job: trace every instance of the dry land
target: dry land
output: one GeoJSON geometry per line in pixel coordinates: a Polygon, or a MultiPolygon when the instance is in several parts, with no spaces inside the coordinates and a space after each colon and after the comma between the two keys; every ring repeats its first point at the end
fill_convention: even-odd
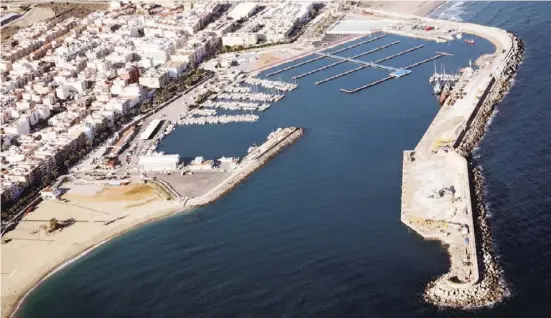
{"type": "Polygon", "coordinates": [[[360,3],[360,7],[382,10],[390,11],[394,12],[401,13],[413,14],[421,16],[426,16],[445,1],[365,1],[360,3]]]}
{"type": "Polygon", "coordinates": [[[51,21],[54,23],[58,23],[70,17],[82,18],[94,11],[107,9],[107,4],[87,4],[65,3],[46,4],[40,4],[32,8],[20,18],[1,29],[1,37],[2,41],[8,41],[15,33],[21,29],[42,21],[51,21]]]}
{"type": "Polygon", "coordinates": [[[145,222],[170,214],[181,209],[181,205],[174,201],[166,201],[150,186],[138,183],[126,186],[114,187],[102,185],[84,185],[66,184],[61,188],[66,192],[62,197],[63,201],[44,201],[38,205],[37,209],[26,216],[15,229],[5,235],[3,239],[12,240],[1,245],[2,291],[2,316],[6,317],[18,299],[50,272],[67,260],[75,257],[95,245],[145,222]],[[75,223],[63,229],[48,234],[46,230],[52,217],[61,220],[75,219],[75,223]]]}
{"type": "MultiPolygon", "coordinates": [[[[44,201],[15,228],[4,237],[12,240],[1,245],[2,285],[2,316],[6,317],[20,298],[45,276],[64,262],[75,257],[95,245],[147,221],[161,217],[182,209],[181,202],[166,201],[163,195],[147,185],[136,183],[128,186],[112,187],[101,185],[64,185],[63,201],[44,201]],[[75,224],[49,234],[43,229],[49,225],[51,217],[60,220],[75,219],[75,224]]],[[[445,242],[442,237],[446,232],[442,227],[434,231],[429,229],[442,220],[447,215],[414,215],[424,210],[430,213],[431,209],[424,209],[427,200],[416,200],[419,189],[417,185],[409,182],[429,184],[431,189],[442,186],[456,185],[453,190],[440,196],[441,208],[435,208],[434,212],[451,203],[448,217],[444,221],[448,223],[448,232],[453,230],[449,237],[455,246],[449,252],[461,254],[462,244],[456,242],[466,234],[450,226],[453,221],[467,226],[469,238],[472,232],[472,215],[464,214],[466,208],[470,214],[469,186],[463,158],[435,155],[430,152],[433,144],[437,138],[450,138],[449,132],[455,132],[467,114],[455,114],[453,110],[437,115],[444,120],[435,119],[435,124],[428,132],[431,137],[423,138],[427,143],[421,142],[416,149],[417,163],[405,167],[404,174],[408,183],[404,187],[407,193],[403,198],[403,220],[414,228],[415,219],[408,218],[407,214],[425,220],[429,218],[435,219],[428,229],[445,242]],[[431,166],[446,170],[445,166],[456,167],[448,170],[449,178],[439,179],[441,184],[431,184],[429,179],[423,179],[427,169],[432,170],[431,166]],[[444,126],[440,126],[439,122],[447,122],[444,126]]],[[[230,181],[226,187],[208,191],[214,185],[229,179],[228,173],[217,173],[205,172],[187,176],[158,176],[174,185],[175,190],[183,197],[208,196],[204,199],[197,198],[195,205],[211,202],[209,194],[218,195],[235,185],[230,181]],[[187,182],[173,182],[171,178],[177,178],[187,182]]],[[[425,14],[440,4],[433,2],[389,2],[384,5],[370,4],[376,7],[403,12],[425,14]]],[[[96,9],[98,5],[56,4],[46,6],[56,13],[55,19],[64,19],[70,16],[83,16],[96,9]]],[[[469,25],[470,31],[490,38],[501,52],[503,35],[497,29],[484,33],[486,27],[469,25]]],[[[452,270],[462,277],[475,275],[473,266],[462,267],[463,257],[452,258],[452,270]]],[[[275,53],[268,53],[260,65],[273,64],[277,59],[275,53]]],[[[250,163],[249,171],[253,171],[259,165],[250,163]]],[[[473,256],[474,247],[463,254],[473,256]]],[[[494,63],[499,64],[498,58],[494,58],[494,63]]],[[[465,108],[472,106],[465,103],[465,108]]]]}

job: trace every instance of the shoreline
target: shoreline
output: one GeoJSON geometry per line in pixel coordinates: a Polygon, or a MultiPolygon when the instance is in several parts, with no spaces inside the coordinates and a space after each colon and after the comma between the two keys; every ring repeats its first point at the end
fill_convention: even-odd
{"type": "MultiPolygon", "coordinates": [[[[86,255],[111,240],[119,236],[137,228],[147,223],[171,216],[180,212],[192,209],[186,206],[175,206],[172,208],[163,210],[159,212],[155,212],[149,215],[145,215],[143,219],[136,220],[137,222],[120,227],[122,228],[117,227],[109,229],[90,238],[90,244],[83,246],[78,252],[72,253],[63,261],[47,271],[39,275],[38,279],[33,279],[31,284],[23,288],[19,295],[15,296],[15,300],[4,303],[4,299],[2,299],[2,317],[13,317],[19,309],[29,294],[43,282],[53,275],[86,255]]],[[[297,58],[295,57],[290,60],[280,61],[266,67],[264,69],[272,68],[289,62],[297,58]]],[[[345,40],[340,43],[331,45],[340,45],[347,42],[352,41],[360,37],[353,36],[345,40]]],[[[442,2],[428,12],[424,15],[429,15],[446,2],[442,2]]],[[[333,46],[320,48],[323,50],[333,46]]],[[[228,192],[224,191],[221,196],[228,192]]],[[[255,73],[260,71],[256,70],[255,73]]]]}
{"type": "Polygon", "coordinates": [[[111,240],[148,223],[163,219],[182,212],[192,210],[192,207],[173,206],[173,208],[165,209],[144,217],[146,219],[139,219],[120,230],[117,228],[107,230],[95,236],[90,239],[91,243],[83,248],[72,253],[68,256],[60,263],[41,274],[25,287],[12,303],[2,303],[2,317],[13,317],[30,293],[31,293],[45,281],[55,274],[88,254],[111,240]]]}
{"type": "Polygon", "coordinates": [[[248,161],[244,167],[233,173],[212,189],[200,196],[187,199],[183,203],[179,201],[169,201],[174,206],[160,211],[144,215],[130,223],[101,231],[73,251],[68,251],[61,258],[63,259],[36,277],[21,290],[18,295],[13,295],[15,300],[10,303],[3,298],[2,317],[13,317],[28,295],[50,277],[72,263],[78,260],[102,245],[115,238],[148,223],[199,207],[213,203],[229,192],[285,149],[296,142],[305,133],[303,128],[290,127],[286,128],[257,148],[258,151],[254,151],[249,154],[250,158],[243,158],[248,161]]]}

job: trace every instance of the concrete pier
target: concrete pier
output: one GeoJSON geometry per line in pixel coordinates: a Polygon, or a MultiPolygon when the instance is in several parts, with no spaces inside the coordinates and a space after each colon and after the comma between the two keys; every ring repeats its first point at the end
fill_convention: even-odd
{"type": "MultiPolygon", "coordinates": [[[[344,63],[348,61],[344,60],[340,60],[342,61],[335,62],[325,66],[310,71],[296,76],[292,78],[293,80],[302,78],[307,76],[318,72],[344,63]]],[[[354,59],[373,53],[397,44],[401,41],[395,41],[390,43],[373,49],[359,54],[351,57],[353,59],[354,59]]]]}
{"type": "Polygon", "coordinates": [[[233,171],[230,176],[208,192],[198,197],[188,198],[185,199],[185,206],[194,207],[206,205],[215,201],[235,187],[255,171],[261,167],[273,158],[284,149],[298,140],[304,133],[304,129],[295,127],[288,127],[277,131],[271,134],[266,142],[256,148],[243,158],[238,168],[233,171]]]}
{"type": "MultiPolygon", "coordinates": [[[[373,86],[386,81],[396,76],[390,75],[392,76],[387,77],[354,89],[349,90],[347,89],[339,89],[342,91],[348,93],[354,93],[359,91],[373,86]]],[[[420,45],[413,47],[397,53],[378,60],[373,63],[377,64],[391,59],[413,51],[419,49],[423,47],[423,45],[420,45]]],[[[315,83],[317,85],[333,80],[352,73],[360,70],[367,67],[369,65],[365,65],[336,75],[315,83]]],[[[342,63],[345,61],[337,62],[338,63],[342,63]]],[[[408,72],[403,75],[409,74],[408,72]]]]}
{"type": "Polygon", "coordinates": [[[382,83],[391,79],[395,77],[391,76],[389,76],[384,78],[370,83],[360,87],[353,89],[349,90],[345,89],[340,89],[340,91],[347,93],[352,94],[376,85],[382,83]]]}
{"type": "Polygon", "coordinates": [[[336,79],[352,73],[368,67],[369,66],[360,66],[358,67],[353,69],[330,77],[320,81],[315,82],[315,85],[319,85],[336,79]]]}
{"type": "Polygon", "coordinates": [[[419,49],[423,47],[422,43],[421,45],[416,46],[405,50],[397,53],[375,61],[375,63],[380,63],[402,55],[413,51],[419,49]]]}
{"type": "Polygon", "coordinates": [[[418,62],[414,63],[403,68],[404,69],[410,69],[417,66],[421,65],[428,62],[432,61],[441,57],[447,55],[440,52],[435,55],[431,57],[418,62]]]}
{"type": "MultiPolygon", "coordinates": [[[[267,77],[279,74],[286,71],[305,65],[314,62],[323,58],[325,57],[323,56],[320,56],[313,58],[306,61],[295,64],[276,71],[266,74],[267,77]]],[[[377,36],[357,43],[350,45],[332,52],[332,54],[336,54],[355,47],[368,43],[375,41],[384,37],[386,35],[384,34],[377,36]]]]}
{"type": "Polygon", "coordinates": [[[318,57],[307,60],[284,68],[270,73],[266,74],[267,77],[279,74],[286,71],[305,65],[310,63],[314,62],[323,58],[323,56],[318,56],[318,57]]]}
{"type": "Polygon", "coordinates": [[[353,44],[332,52],[332,54],[336,54],[344,51],[350,49],[360,46],[364,44],[372,42],[382,38],[385,37],[385,34],[383,34],[378,36],[353,44]]]}
{"type": "MultiPolygon", "coordinates": [[[[473,141],[483,134],[486,120],[491,112],[484,110],[487,104],[495,105],[499,98],[493,97],[496,93],[502,96],[504,88],[508,86],[522,55],[522,43],[505,31],[493,28],[469,24],[424,19],[433,25],[448,24],[456,25],[465,33],[469,32],[488,38],[497,46],[493,61],[479,69],[470,77],[463,74],[453,89],[465,92],[451,103],[446,103],[440,110],[413,151],[404,151],[403,162],[401,221],[425,239],[441,241],[447,248],[450,258],[450,271],[429,284],[424,295],[425,300],[439,306],[462,308],[477,308],[491,305],[501,300],[508,292],[503,283],[502,273],[492,254],[492,243],[481,197],[480,174],[465,157],[472,149],[473,141]]],[[[435,56],[403,68],[408,69],[450,54],[437,51],[435,56]]]]}

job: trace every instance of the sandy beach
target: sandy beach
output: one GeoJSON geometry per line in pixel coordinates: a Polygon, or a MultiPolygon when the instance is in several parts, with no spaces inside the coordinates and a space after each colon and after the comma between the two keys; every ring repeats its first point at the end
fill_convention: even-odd
{"type": "Polygon", "coordinates": [[[446,1],[362,1],[360,7],[382,10],[390,11],[398,13],[402,13],[411,14],[422,16],[426,16],[439,6],[446,1]]]}
{"type": "MultiPolygon", "coordinates": [[[[17,305],[32,288],[51,272],[66,262],[80,255],[96,245],[149,221],[166,216],[183,209],[179,202],[165,200],[153,188],[142,184],[132,184],[128,186],[114,187],[95,185],[69,185],[67,191],[62,197],[66,202],[52,201],[43,201],[19,223],[16,228],[3,237],[12,240],[1,245],[0,261],[1,265],[1,309],[2,317],[9,317],[17,305]],[[47,233],[45,229],[53,217],[59,220],[75,219],[75,223],[62,230],[58,230],[53,233],[47,233]]],[[[406,1],[392,2],[371,2],[362,6],[385,10],[422,15],[427,15],[443,2],[406,1]]],[[[261,65],[277,63],[279,58],[268,54],[262,61],[261,65]]]]}
{"type": "Polygon", "coordinates": [[[70,185],[69,191],[61,198],[68,202],[50,200],[41,202],[35,210],[25,217],[15,229],[5,235],[3,239],[12,239],[1,246],[1,267],[2,317],[8,317],[13,310],[13,305],[46,275],[68,260],[76,257],[99,243],[125,232],[141,224],[183,210],[178,202],[163,200],[154,189],[145,184],[132,184],[127,186],[113,187],[98,185],[70,185]],[[48,227],[50,218],[61,220],[73,218],[77,221],[66,228],[48,234],[43,227],[48,227]]]}

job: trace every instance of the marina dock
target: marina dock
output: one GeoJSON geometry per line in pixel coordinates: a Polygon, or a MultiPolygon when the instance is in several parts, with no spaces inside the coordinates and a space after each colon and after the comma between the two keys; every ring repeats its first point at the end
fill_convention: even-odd
{"type": "Polygon", "coordinates": [[[414,63],[403,68],[407,70],[420,65],[434,60],[439,58],[443,56],[454,56],[454,55],[450,53],[442,52],[437,51],[435,55],[431,57],[418,62],[414,63]]]}
{"type": "MultiPolygon", "coordinates": [[[[335,75],[315,83],[317,85],[322,84],[341,77],[353,73],[369,66],[365,65],[336,75],[335,75]]],[[[424,45],[419,45],[386,57],[378,60],[373,63],[378,63],[389,60],[393,58],[421,48],[424,45]]],[[[366,85],[361,89],[369,87],[382,82],[387,81],[384,78],[383,80],[372,83],[366,85]]],[[[385,46],[395,45],[394,44],[400,41],[395,41],[385,46]]],[[[351,58],[356,58],[362,55],[366,55],[363,53],[351,58]]],[[[348,92],[356,90],[345,90],[341,89],[341,91],[348,92]]],[[[339,63],[343,63],[346,61],[340,61],[339,63]]],[[[378,48],[379,49],[386,46],[378,48]]]]}
{"type": "Polygon", "coordinates": [[[369,66],[360,66],[358,67],[353,69],[327,78],[323,80],[315,82],[315,85],[319,85],[333,80],[341,77],[352,73],[368,67],[369,66]]]}
{"type": "MultiPolygon", "coordinates": [[[[323,58],[325,57],[323,56],[320,56],[301,62],[284,68],[267,74],[265,75],[268,77],[279,74],[286,71],[305,65],[314,62],[323,58]]],[[[384,37],[386,35],[384,34],[353,44],[337,50],[332,53],[332,54],[336,54],[344,51],[350,49],[357,47],[361,45],[375,41],[384,37]]]]}
{"type": "MultiPolygon", "coordinates": [[[[376,85],[384,82],[392,78],[397,77],[401,77],[409,74],[412,72],[408,69],[418,66],[436,59],[443,56],[452,56],[454,55],[449,53],[443,52],[436,52],[437,54],[431,57],[409,65],[390,74],[390,76],[384,78],[365,85],[354,89],[340,89],[340,91],[351,94],[376,85]]],[[[379,68],[383,68],[379,63],[404,54],[418,49],[424,46],[420,45],[406,50],[384,58],[377,61],[372,64],[379,66],[379,68]]],[[[329,81],[362,69],[363,68],[358,68],[342,73],[321,81],[317,82],[316,81],[316,85],[329,81]]],[[[388,67],[384,67],[391,69],[396,69],[394,68],[388,67]]]]}
{"type": "MultiPolygon", "coordinates": [[[[329,68],[343,63],[348,62],[345,60],[340,60],[342,61],[335,62],[325,66],[310,71],[296,76],[292,78],[294,80],[299,79],[304,77],[318,72],[329,68]]],[[[355,59],[372,53],[376,52],[394,45],[398,44],[400,41],[395,41],[390,43],[373,49],[359,54],[351,57],[351,58],[355,59]]]]}
{"type": "Polygon", "coordinates": [[[419,49],[423,47],[422,43],[421,45],[416,46],[405,50],[397,53],[375,61],[375,63],[380,63],[402,55],[413,51],[419,49]]]}
{"type": "Polygon", "coordinates": [[[368,62],[352,58],[344,57],[326,53],[315,53],[317,54],[334,59],[346,61],[362,65],[365,65],[371,67],[385,70],[391,72],[396,72],[400,70],[401,69],[397,68],[380,64],[373,62],[368,62]]]}
{"type": "Polygon", "coordinates": [[[340,89],[340,91],[351,94],[355,93],[362,90],[376,85],[394,78],[394,76],[389,76],[384,78],[365,85],[354,89],[349,90],[345,89],[340,89]]]}

